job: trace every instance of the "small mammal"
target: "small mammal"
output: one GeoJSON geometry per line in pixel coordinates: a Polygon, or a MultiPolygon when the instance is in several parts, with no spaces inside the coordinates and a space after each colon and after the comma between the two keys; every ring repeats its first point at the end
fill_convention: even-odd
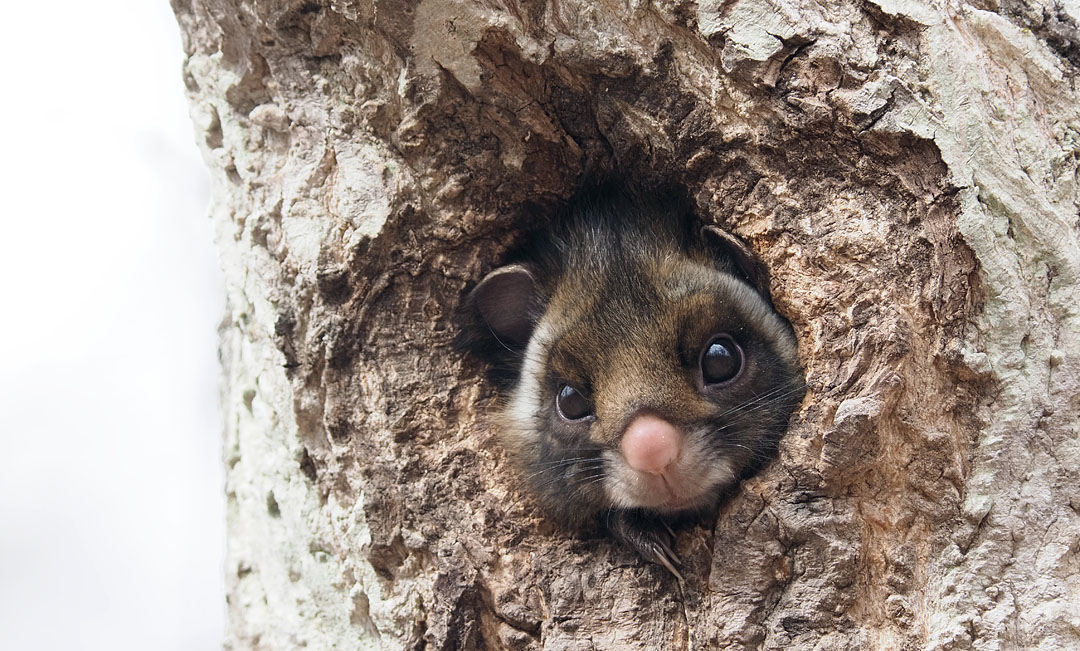
{"type": "Polygon", "coordinates": [[[471,319],[465,333],[467,346],[491,363],[507,387],[496,419],[504,440],[531,490],[551,513],[572,526],[599,518],[620,542],[679,576],[669,520],[714,506],[720,495],[768,461],[805,391],[792,328],[771,306],[766,269],[738,239],[714,226],[701,224],[678,193],[643,190],[610,183],[588,190],[570,202],[548,230],[540,234],[505,265],[490,272],[470,293],[464,306],[471,319]]]}

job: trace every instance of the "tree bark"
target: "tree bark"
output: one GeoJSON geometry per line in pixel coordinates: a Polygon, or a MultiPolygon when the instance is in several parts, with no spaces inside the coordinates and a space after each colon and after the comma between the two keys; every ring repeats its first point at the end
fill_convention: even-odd
{"type": "Polygon", "coordinates": [[[229,649],[669,649],[1074,649],[1080,647],[1080,227],[1078,212],[1080,5],[1064,0],[981,0],[975,3],[874,0],[840,5],[792,0],[539,1],[173,0],[188,52],[184,72],[197,134],[214,181],[213,217],[227,283],[228,313],[221,327],[228,508],[229,649]],[[771,268],[774,303],[795,327],[810,389],[774,461],[709,520],[678,534],[685,585],[592,531],[562,531],[523,492],[485,415],[494,396],[477,362],[454,351],[454,313],[465,291],[589,171],[615,169],[635,178],[685,183],[701,214],[744,237],[771,268]]]}

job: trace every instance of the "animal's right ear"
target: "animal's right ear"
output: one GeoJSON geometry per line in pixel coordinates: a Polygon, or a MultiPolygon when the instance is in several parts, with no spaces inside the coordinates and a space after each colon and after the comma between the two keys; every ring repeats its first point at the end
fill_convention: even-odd
{"type": "Polygon", "coordinates": [[[512,264],[492,270],[470,294],[469,299],[486,325],[501,343],[524,347],[541,315],[541,308],[538,289],[534,276],[526,266],[519,264],[512,264]]]}
{"type": "Polygon", "coordinates": [[[700,234],[706,246],[717,256],[728,259],[735,267],[731,270],[746,279],[763,297],[769,298],[769,275],[767,269],[746,245],[734,235],[716,226],[708,225],[701,229],[700,234]]]}

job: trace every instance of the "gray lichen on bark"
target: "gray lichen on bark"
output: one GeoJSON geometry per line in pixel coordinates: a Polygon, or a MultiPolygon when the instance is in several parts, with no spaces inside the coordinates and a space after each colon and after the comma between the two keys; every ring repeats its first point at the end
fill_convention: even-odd
{"type": "Polygon", "coordinates": [[[213,217],[227,283],[228,313],[222,325],[229,537],[229,647],[242,649],[455,648],[1069,649],[1080,644],[1080,222],[1078,215],[1078,10],[1075,3],[882,0],[838,5],[800,0],[535,2],[173,0],[188,52],[184,73],[200,143],[214,179],[213,217]],[[775,461],[711,519],[679,533],[684,586],[591,531],[560,531],[522,494],[484,415],[493,395],[476,363],[452,351],[453,313],[465,290],[590,169],[686,184],[701,214],[743,236],[770,266],[776,307],[795,325],[810,388],[775,461]]]}

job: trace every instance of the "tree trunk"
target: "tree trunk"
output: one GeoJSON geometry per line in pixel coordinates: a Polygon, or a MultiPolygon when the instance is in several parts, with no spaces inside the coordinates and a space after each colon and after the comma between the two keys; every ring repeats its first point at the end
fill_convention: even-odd
{"type": "Polygon", "coordinates": [[[200,143],[214,180],[213,216],[227,284],[228,313],[221,328],[227,458],[229,648],[242,649],[594,649],[1080,649],[1080,261],[1078,202],[1080,5],[1064,0],[981,0],[971,4],[879,0],[839,5],[788,0],[537,1],[173,0],[188,52],[184,72],[200,143]],[[454,313],[466,289],[494,266],[524,227],[534,225],[591,170],[614,170],[640,179],[683,183],[703,215],[744,237],[771,269],[774,302],[795,327],[810,389],[774,461],[708,520],[678,533],[685,584],[592,531],[566,531],[550,522],[519,484],[486,417],[494,394],[477,362],[454,351],[454,313]]]}

